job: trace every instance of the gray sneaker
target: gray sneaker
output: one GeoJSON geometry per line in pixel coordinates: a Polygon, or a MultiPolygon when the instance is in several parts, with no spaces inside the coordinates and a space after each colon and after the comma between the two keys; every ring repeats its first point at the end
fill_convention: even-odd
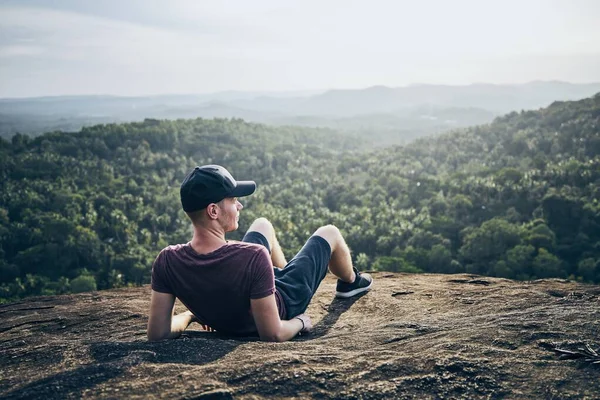
{"type": "Polygon", "coordinates": [[[339,298],[348,298],[370,290],[372,285],[373,279],[369,274],[360,272],[354,267],[354,271],[356,275],[356,280],[352,283],[348,283],[338,279],[336,288],[336,292],[335,296],[339,298]]]}

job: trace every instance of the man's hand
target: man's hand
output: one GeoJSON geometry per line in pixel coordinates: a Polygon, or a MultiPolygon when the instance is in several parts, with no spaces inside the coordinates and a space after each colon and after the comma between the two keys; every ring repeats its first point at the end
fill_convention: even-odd
{"type": "Polygon", "coordinates": [[[197,318],[191,311],[188,310],[183,313],[180,314],[186,315],[190,317],[190,323],[195,322],[199,322],[197,318]]]}
{"type": "Polygon", "coordinates": [[[282,342],[292,339],[297,336],[299,332],[303,330],[307,333],[312,329],[312,324],[309,317],[305,315],[297,316],[302,318],[293,318],[289,320],[281,320],[278,311],[274,294],[260,299],[251,299],[251,311],[261,340],[266,341],[271,341],[282,342]]]}
{"type": "Polygon", "coordinates": [[[191,317],[190,318],[190,324],[196,322],[194,323],[198,323],[205,331],[213,332],[215,330],[210,327],[210,326],[203,323],[190,311],[188,310],[181,314],[191,317]]]}
{"type": "Polygon", "coordinates": [[[303,324],[303,328],[299,333],[300,335],[307,334],[311,332],[313,328],[312,322],[309,316],[305,314],[301,314],[295,317],[295,318],[300,320],[303,324]]]}
{"type": "Polygon", "coordinates": [[[197,321],[197,318],[189,311],[173,316],[174,305],[175,301],[175,295],[152,291],[147,334],[150,341],[155,341],[179,337],[191,322],[197,321]]]}
{"type": "Polygon", "coordinates": [[[216,332],[213,328],[206,324],[204,324],[189,310],[185,312],[180,314],[181,315],[189,316],[190,318],[190,324],[194,322],[198,323],[202,328],[204,331],[211,332],[216,332]]]}

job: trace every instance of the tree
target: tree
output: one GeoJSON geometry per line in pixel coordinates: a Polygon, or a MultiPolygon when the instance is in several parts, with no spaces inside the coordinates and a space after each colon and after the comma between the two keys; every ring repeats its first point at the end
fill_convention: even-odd
{"type": "Polygon", "coordinates": [[[377,271],[403,272],[414,273],[419,273],[424,271],[407,262],[403,259],[398,257],[383,256],[377,258],[373,264],[373,269],[377,271]]]}
{"type": "Polygon", "coordinates": [[[97,290],[96,279],[86,271],[74,279],[70,283],[71,289],[73,293],[79,293],[84,292],[93,291],[97,290]]]}
{"type": "Polygon", "coordinates": [[[493,275],[495,276],[509,279],[513,279],[515,276],[514,271],[508,266],[507,262],[503,260],[498,260],[500,261],[496,262],[493,268],[493,275]]]}
{"type": "Polygon", "coordinates": [[[600,259],[596,260],[593,258],[585,258],[578,263],[578,267],[577,271],[578,275],[582,277],[584,281],[592,283],[600,283],[600,259]]]}
{"type": "Polygon", "coordinates": [[[368,256],[364,253],[359,253],[356,258],[356,260],[354,264],[357,269],[361,270],[368,270],[370,267],[370,260],[368,256]]]}
{"type": "Polygon", "coordinates": [[[535,256],[535,248],[531,245],[518,245],[508,250],[506,254],[506,263],[500,266],[503,272],[510,276],[500,275],[496,275],[510,278],[514,277],[522,279],[529,279],[533,272],[532,262],[535,256]]]}
{"type": "Polygon", "coordinates": [[[533,273],[535,277],[539,278],[562,277],[566,277],[565,273],[562,269],[561,261],[557,257],[550,253],[545,249],[541,248],[533,261],[533,273]]]}
{"type": "Polygon", "coordinates": [[[542,206],[544,214],[544,218],[548,221],[548,226],[554,231],[562,235],[573,235],[578,231],[580,220],[582,216],[582,208],[580,202],[567,195],[556,193],[545,196],[542,202],[542,206]]]}
{"type": "Polygon", "coordinates": [[[536,248],[545,248],[549,250],[554,250],[556,245],[556,236],[552,230],[544,223],[539,223],[541,224],[537,224],[531,228],[526,236],[526,241],[532,245],[536,248]]]}
{"type": "Polygon", "coordinates": [[[439,244],[435,244],[431,249],[429,253],[429,263],[431,272],[454,273],[454,269],[452,265],[452,257],[451,253],[447,248],[439,244]]]}
{"type": "Polygon", "coordinates": [[[518,227],[500,218],[496,218],[485,222],[479,227],[474,229],[468,233],[464,239],[463,246],[460,248],[459,253],[466,263],[472,265],[471,272],[484,274],[489,271],[496,261],[503,258],[504,254],[510,249],[521,243],[519,226],[518,227]]]}

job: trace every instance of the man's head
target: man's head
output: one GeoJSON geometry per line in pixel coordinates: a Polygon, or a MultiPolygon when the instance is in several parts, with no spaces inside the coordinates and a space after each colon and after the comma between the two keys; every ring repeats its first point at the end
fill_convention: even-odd
{"type": "MultiPolygon", "coordinates": [[[[195,223],[198,216],[206,216],[210,218],[215,216],[214,212],[218,211],[215,206],[222,210],[226,211],[225,216],[227,216],[227,210],[241,209],[241,204],[237,201],[237,197],[247,196],[253,193],[257,187],[255,181],[236,181],[224,167],[217,165],[206,165],[204,166],[198,166],[186,176],[181,185],[180,192],[181,202],[184,210],[195,223]],[[207,211],[200,213],[203,210],[207,211]]],[[[237,222],[234,227],[237,228],[237,222]]]]}

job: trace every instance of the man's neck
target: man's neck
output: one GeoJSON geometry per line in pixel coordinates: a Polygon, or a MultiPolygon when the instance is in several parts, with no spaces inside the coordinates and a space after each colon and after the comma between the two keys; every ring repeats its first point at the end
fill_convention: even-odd
{"type": "Polygon", "coordinates": [[[226,244],[225,232],[221,230],[212,228],[200,227],[194,226],[194,235],[190,243],[195,252],[202,254],[207,254],[216,250],[226,244]]]}

